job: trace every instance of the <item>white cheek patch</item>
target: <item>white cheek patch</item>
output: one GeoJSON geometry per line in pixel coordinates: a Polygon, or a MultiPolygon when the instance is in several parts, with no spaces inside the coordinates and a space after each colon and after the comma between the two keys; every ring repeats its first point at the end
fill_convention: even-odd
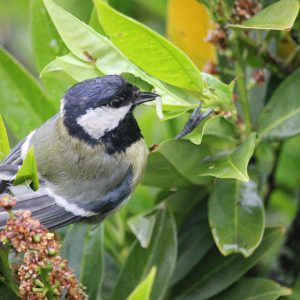
{"type": "Polygon", "coordinates": [[[131,105],[127,105],[119,108],[106,107],[99,107],[95,109],[88,109],[85,114],[76,119],[78,125],[80,125],[89,136],[95,139],[99,139],[107,132],[112,130],[118,126],[121,120],[125,118],[126,114],[130,111],[131,105]]]}

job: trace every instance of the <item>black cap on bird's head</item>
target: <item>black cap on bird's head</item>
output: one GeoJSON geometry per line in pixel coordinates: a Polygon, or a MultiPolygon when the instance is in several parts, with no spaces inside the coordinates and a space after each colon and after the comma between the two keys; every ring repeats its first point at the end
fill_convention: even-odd
{"type": "Polygon", "coordinates": [[[158,95],[153,93],[143,92],[116,74],[107,76],[100,77],[83,81],[73,86],[66,91],[61,104],[61,112],[64,124],[68,130],[69,134],[84,141],[86,143],[93,145],[100,143],[115,136],[121,143],[119,135],[125,135],[124,129],[130,140],[132,135],[141,137],[140,131],[132,114],[133,109],[139,104],[154,100],[158,95]]]}

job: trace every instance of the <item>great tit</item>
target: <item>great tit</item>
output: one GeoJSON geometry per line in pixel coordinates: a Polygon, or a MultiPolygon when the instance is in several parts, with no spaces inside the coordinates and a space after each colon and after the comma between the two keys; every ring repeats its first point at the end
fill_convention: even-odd
{"type": "MultiPolygon", "coordinates": [[[[143,92],[116,74],[83,81],[73,86],[66,91],[61,101],[60,112],[54,116],[20,142],[0,164],[0,194],[11,193],[16,197],[16,203],[15,210],[30,210],[33,216],[48,228],[53,229],[81,220],[101,221],[124,203],[140,180],[147,161],[148,150],[133,113],[134,108],[139,104],[156,99],[158,95],[148,92],[143,92]],[[24,185],[14,187],[12,183],[30,147],[33,146],[39,175],[40,186],[36,192],[24,185]]],[[[0,228],[4,226],[8,217],[7,212],[0,212],[0,228]]]]}

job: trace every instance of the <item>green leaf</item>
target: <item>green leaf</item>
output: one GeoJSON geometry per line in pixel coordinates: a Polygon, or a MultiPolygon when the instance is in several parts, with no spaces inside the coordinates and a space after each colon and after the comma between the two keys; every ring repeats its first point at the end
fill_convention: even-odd
{"type": "Polygon", "coordinates": [[[10,151],[10,149],[9,142],[5,126],[4,122],[0,113],[0,162],[10,151]]]}
{"type": "Polygon", "coordinates": [[[141,300],[141,299],[145,300],[149,300],[150,298],[151,291],[155,277],[156,272],[156,268],[154,266],[150,271],[146,278],[141,282],[129,296],[127,299],[128,300],[141,300]]]}
{"type": "MultiPolygon", "coordinates": [[[[46,67],[47,71],[51,70],[59,71],[58,66],[73,78],[77,80],[81,79],[78,74],[79,69],[74,67],[80,66],[81,72],[85,67],[84,78],[94,78],[98,68],[102,74],[115,74],[130,73],[138,77],[151,84],[155,89],[157,93],[161,95],[165,110],[181,114],[190,109],[198,106],[199,102],[198,98],[187,92],[164,83],[148,75],[128,60],[126,56],[107,38],[99,34],[90,27],[59,7],[52,0],[44,0],[45,5],[57,29],[65,43],[75,57],[80,58],[79,62],[75,63],[74,56],[71,62],[62,57],[64,64],[58,62],[50,67],[46,67]]],[[[47,72],[43,70],[42,75],[45,76],[47,72]]]]}
{"type": "Polygon", "coordinates": [[[207,73],[201,72],[204,83],[203,96],[203,101],[204,105],[214,109],[214,110],[219,111],[219,110],[224,111],[230,112],[235,119],[237,111],[233,101],[233,88],[232,84],[228,85],[222,82],[215,77],[207,73]]]}
{"type": "Polygon", "coordinates": [[[172,280],[172,285],[174,285],[185,277],[201,260],[207,253],[211,248],[213,244],[213,240],[211,236],[207,220],[206,220],[197,225],[194,225],[191,229],[183,231],[182,235],[180,235],[178,243],[179,243],[179,250],[178,256],[177,263],[172,280]]]}
{"type": "Polygon", "coordinates": [[[228,141],[232,143],[237,143],[236,136],[237,138],[237,128],[234,123],[225,118],[221,116],[213,116],[215,117],[208,118],[202,121],[201,125],[189,134],[187,137],[190,141],[197,145],[201,144],[203,136],[208,135],[206,136],[211,136],[216,137],[220,139],[228,141]]]}
{"type": "MultiPolygon", "coordinates": [[[[37,68],[40,71],[50,62],[57,57],[68,53],[68,50],[64,44],[53,24],[45,8],[42,0],[31,0],[31,24],[30,22],[31,30],[32,44],[34,55],[35,60],[37,68]]],[[[64,83],[57,79],[44,78],[43,81],[56,107],[60,106],[59,105],[59,100],[62,96],[68,85],[64,83]]]]}
{"type": "Polygon", "coordinates": [[[105,3],[103,0],[94,0],[99,19],[105,31],[111,39],[121,50],[131,60],[137,65],[151,75],[156,77],[163,81],[181,88],[202,92],[203,84],[200,72],[188,57],[179,49],[157,33],[140,23],[118,12],[105,3]]]}
{"type": "Polygon", "coordinates": [[[171,299],[178,300],[183,300],[187,299],[192,300],[205,300],[217,295],[231,285],[256,264],[268,250],[282,238],[284,231],[282,228],[275,228],[271,229],[266,229],[263,240],[259,247],[256,250],[249,258],[245,258],[238,254],[235,254],[228,257],[222,256],[217,249],[209,252],[201,261],[193,271],[180,282],[172,292],[171,299]]]}
{"type": "Polygon", "coordinates": [[[62,256],[68,260],[70,266],[75,272],[81,283],[87,288],[86,290],[89,296],[89,299],[94,300],[99,299],[100,291],[103,278],[104,269],[103,246],[103,226],[99,226],[81,223],[80,224],[72,225],[69,229],[64,240],[62,251],[62,256]]]}
{"type": "Polygon", "coordinates": [[[232,153],[219,158],[207,160],[198,167],[198,176],[204,176],[208,175],[210,176],[214,176],[218,178],[230,178],[240,180],[245,182],[249,180],[247,169],[248,164],[250,159],[253,154],[255,147],[256,133],[252,133],[245,142],[241,145],[232,153]]]}
{"type": "Polygon", "coordinates": [[[34,154],[34,150],[33,146],[32,146],[26,155],[22,165],[19,169],[16,175],[16,177],[14,181],[14,185],[19,185],[25,182],[29,182],[31,187],[36,191],[39,187],[39,180],[37,167],[35,158],[34,154]]]}
{"type": "Polygon", "coordinates": [[[255,183],[251,181],[245,183],[235,180],[218,181],[214,187],[209,200],[209,222],[216,244],[223,255],[228,255],[234,253],[240,253],[246,257],[250,256],[259,245],[263,235],[265,223],[265,218],[263,202],[257,192],[255,183]]]}
{"type": "Polygon", "coordinates": [[[300,87],[299,83],[300,79],[300,70],[297,70],[283,81],[275,91],[272,96],[267,106],[261,114],[260,116],[258,129],[259,139],[284,139],[300,133],[300,87]]]}
{"type": "Polygon", "coordinates": [[[277,283],[271,280],[263,278],[247,278],[235,284],[225,291],[217,296],[211,299],[212,300],[236,299],[241,300],[275,300],[282,296],[286,296],[291,294],[291,290],[287,288],[281,286],[277,283]]]}
{"type": "Polygon", "coordinates": [[[39,126],[44,121],[56,113],[56,111],[51,103],[37,84],[32,76],[15,60],[7,53],[4,49],[0,48],[0,100],[1,112],[5,119],[8,126],[17,137],[21,139],[32,130],[39,126]]]}
{"type": "Polygon", "coordinates": [[[265,8],[252,17],[241,24],[234,24],[228,25],[232,28],[252,29],[267,30],[291,30],[293,26],[299,11],[299,4],[298,0],[281,0],[265,8]]]}
{"type": "Polygon", "coordinates": [[[176,226],[174,220],[170,212],[164,209],[157,211],[156,217],[157,219],[155,226],[151,242],[148,248],[142,248],[136,241],[126,261],[123,269],[117,282],[112,295],[111,300],[126,299],[139,283],[149,272],[152,267],[156,266],[157,272],[153,285],[150,300],[158,300],[163,299],[175,267],[177,251],[176,226]]]}
{"type": "Polygon", "coordinates": [[[156,220],[155,215],[146,216],[142,215],[138,215],[131,218],[128,222],[128,224],[130,228],[135,235],[138,240],[139,240],[140,244],[143,248],[147,248],[149,246],[151,239],[155,223],[156,220]]]}
{"type": "Polygon", "coordinates": [[[18,286],[15,280],[14,275],[9,263],[9,251],[1,245],[0,250],[0,299],[5,299],[5,300],[9,298],[6,297],[12,297],[10,299],[16,299],[16,295],[18,295],[19,291],[18,286]],[[9,290],[1,285],[2,281],[7,287],[11,290],[9,290]],[[1,297],[5,295],[1,293],[6,292],[5,297],[1,297]],[[11,293],[13,292],[15,295],[11,293]]]}

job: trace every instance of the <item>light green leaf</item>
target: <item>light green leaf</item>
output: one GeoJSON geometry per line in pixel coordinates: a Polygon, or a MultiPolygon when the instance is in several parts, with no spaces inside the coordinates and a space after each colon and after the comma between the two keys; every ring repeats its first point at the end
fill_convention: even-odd
{"type": "Polygon", "coordinates": [[[104,270],[103,245],[103,226],[99,225],[98,226],[82,223],[78,224],[72,225],[67,232],[64,241],[62,251],[62,256],[68,260],[70,266],[75,272],[81,283],[87,288],[86,291],[88,294],[90,300],[99,300],[98,296],[100,291],[103,278],[104,270]]]}
{"type": "Polygon", "coordinates": [[[257,192],[255,183],[251,181],[245,183],[235,180],[218,181],[214,187],[209,199],[209,207],[208,211],[211,230],[216,244],[223,255],[228,255],[234,253],[240,253],[246,257],[250,256],[259,245],[263,235],[265,223],[265,218],[263,202],[257,192]]]}
{"type": "Polygon", "coordinates": [[[241,300],[276,300],[282,296],[286,296],[291,294],[291,290],[287,288],[281,286],[274,281],[268,279],[262,278],[247,278],[235,284],[217,296],[211,299],[212,300],[236,299],[241,300]]]}
{"type": "Polygon", "coordinates": [[[156,268],[154,266],[150,271],[146,278],[141,282],[129,296],[127,299],[128,300],[149,300],[150,298],[151,291],[155,277],[156,272],[156,268]]]}
{"type": "MultiPolygon", "coordinates": [[[[45,8],[42,0],[31,0],[31,20],[30,20],[32,44],[34,54],[34,58],[36,63],[37,69],[40,71],[50,62],[57,57],[68,53],[68,50],[64,44],[53,24],[45,8]]],[[[59,100],[62,96],[68,85],[60,80],[51,78],[44,78],[43,81],[49,93],[54,104],[58,109],[59,105],[59,100]]]]}
{"type": "Polygon", "coordinates": [[[300,87],[299,83],[300,79],[300,70],[296,70],[293,74],[286,78],[273,93],[271,98],[264,110],[260,116],[258,128],[259,140],[266,139],[284,139],[300,133],[300,87]]]}
{"type": "Polygon", "coordinates": [[[235,119],[237,111],[233,101],[233,89],[232,85],[228,85],[222,82],[215,77],[207,73],[201,72],[204,83],[203,96],[203,101],[204,105],[214,109],[214,110],[219,111],[219,110],[229,112],[235,119]]]}
{"type": "Polygon", "coordinates": [[[56,113],[56,111],[51,103],[37,84],[32,76],[15,60],[7,53],[4,49],[0,48],[0,102],[1,112],[6,121],[8,126],[17,137],[21,139],[32,130],[39,126],[44,121],[56,113]]]}
{"type": "Polygon", "coordinates": [[[299,11],[299,4],[298,0],[282,0],[270,5],[259,12],[251,18],[247,20],[241,24],[231,24],[230,27],[233,28],[251,29],[270,30],[289,30],[293,27],[294,23],[299,11]]]}
{"type": "Polygon", "coordinates": [[[179,49],[157,33],[140,23],[118,12],[105,3],[103,0],[94,0],[99,19],[105,31],[111,39],[121,50],[131,60],[137,65],[151,75],[156,77],[170,84],[183,88],[196,91],[201,93],[203,86],[202,80],[200,72],[188,57],[179,49]]]}
{"type": "Polygon", "coordinates": [[[59,58],[63,60],[45,68],[42,73],[43,77],[50,71],[58,72],[62,68],[70,76],[79,80],[83,77],[78,76],[78,65],[82,73],[84,68],[84,78],[91,78],[95,77],[95,73],[100,71],[101,74],[115,74],[130,73],[138,77],[151,84],[155,89],[157,93],[161,95],[165,110],[170,111],[176,111],[177,115],[183,113],[187,110],[196,107],[199,103],[198,98],[187,92],[164,83],[148,75],[128,60],[126,56],[107,38],[99,34],[90,27],[59,7],[52,0],[44,0],[45,5],[58,31],[66,44],[74,56],[81,60],[75,63],[75,57],[70,61],[65,58],[59,58]]]}
{"type": "Polygon", "coordinates": [[[18,185],[23,183],[26,182],[30,183],[30,185],[35,191],[38,190],[39,186],[39,180],[37,167],[35,158],[34,154],[34,150],[33,145],[28,152],[24,160],[22,165],[19,169],[16,175],[16,177],[14,181],[14,185],[18,185]]]}
{"type": "Polygon", "coordinates": [[[283,228],[275,228],[271,229],[266,229],[263,240],[259,247],[256,250],[249,258],[245,258],[238,254],[235,254],[228,257],[222,256],[217,249],[210,251],[201,261],[197,266],[197,268],[182,280],[172,291],[170,298],[176,300],[205,300],[217,295],[235,282],[258,262],[276,242],[282,239],[284,232],[283,228]]]}
{"type": "Polygon", "coordinates": [[[148,247],[151,240],[152,235],[155,223],[156,220],[155,215],[146,216],[142,215],[137,215],[139,216],[135,216],[130,219],[129,218],[128,224],[130,228],[135,235],[138,240],[143,248],[147,248],[148,247]]]}
{"type": "Polygon", "coordinates": [[[247,182],[249,179],[247,171],[248,164],[250,159],[253,154],[255,147],[256,133],[252,133],[242,145],[241,145],[232,153],[219,158],[207,160],[198,167],[198,176],[214,176],[218,178],[230,178],[239,180],[247,182]]]}
{"type": "Polygon", "coordinates": [[[177,245],[176,228],[173,217],[170,212],[163,209],[157,211],[156,217],[157,219],[153,233],[153,237],[148,248],[142,248],[138,242],[136,242],[131,250],[115,286],[110,300],[126,299],[135,288],[154,266],[157,268],[157,273],[152,288],[150,300],[159,300],[163,299],[175,267],[177,251],[177,245]]]}
{"type": "Polygon", "coordinates": [[[187,136],[190,141],[197,145],[201,144],[203,136],[207,135],[208,136],[213,136],[218,138],[224,140],[228,141],[232,143],[237,143],[236,136],[237,138],[237,128],[234,123],[225,118],[221,116],[215,116],[210,118],[203,120],[199,127],[198,127],[187,136]]]}
{"type": "Polygon", "coordinates": [[[0,162],[10,151],[10,149],[9,142],[5,126],[4,122],[0,113],[0,162]]]}

